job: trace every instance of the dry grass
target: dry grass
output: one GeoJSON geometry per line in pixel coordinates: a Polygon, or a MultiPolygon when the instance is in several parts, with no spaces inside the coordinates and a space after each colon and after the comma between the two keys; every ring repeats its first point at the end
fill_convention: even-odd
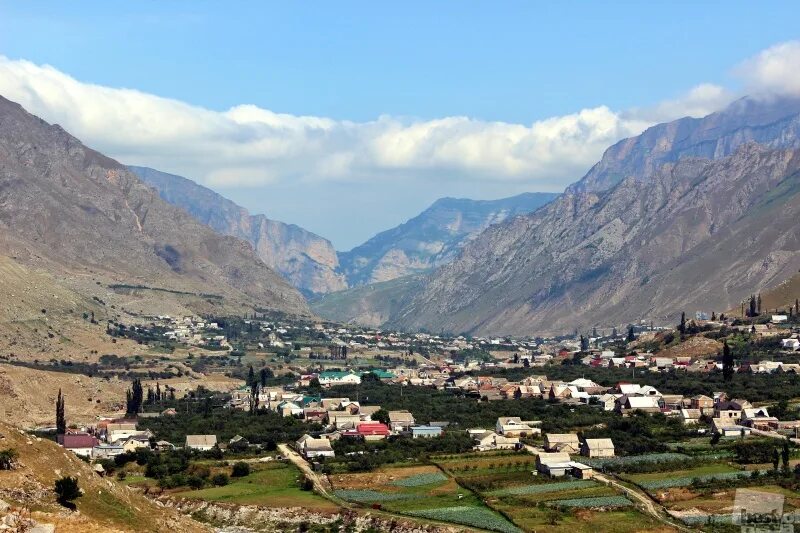
{"type": "Polygon", "coordinates": [[[159,507],[141,495],[109,478],[100,478],[89,466],[71,453],[64,450],[51,441],[30,436],[4,423],[0,423],[0,449],[13,448],[19,453],[17,469],[9,471],[0,471],[0,498],[17,507],[32,510],[34,519],[41,522],[56,524],[58,532],[113,531],[144,531],[181,533],[208,531],[206,527],[172,510],[159,507]],[[76,500],[77,512],[70,512],[57,503],[52,488],[56,479],[62,476],[76,477],[84,495],[76,500]]]}
{"type": "Polygon", "coordinates": [[[5,364],[0,364],[0,414],[6,422],[23,427],[50,426],[55,424],[54,404],[60,387],[66,399],[66,413],[69,423],[95,423],[98,415],[113,415],[122,414],[124,410],[125,390],[130,385],[117,379],[107,380],[92,378],[84,375],[38,370],[5,364]]]}

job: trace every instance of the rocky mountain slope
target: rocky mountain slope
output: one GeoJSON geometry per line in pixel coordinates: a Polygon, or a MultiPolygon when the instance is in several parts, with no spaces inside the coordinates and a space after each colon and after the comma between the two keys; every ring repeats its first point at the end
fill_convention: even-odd
{"type": "Polygon", "coordinates": [[[640,135],[620,141],[607,150],[600,161],[580,180],[569,188],[569,192],[599,192],[608,189],[628,177],[633,177],[640,181],[645,181],[664,164],[688,157],[716,159],[730,155],[740,146],[751,141],[773,148],[795,146],[800,138],[800,99],[775,98],[765,99],[746,97],[734,102],[724,109],[702,118],[687,117],[651,127],[640,135]]]}
{"type": "Polygon", "coordinates": [[[341,291],[328,294],[311,300],[310,304],[314,313],[331,321],[377,327],[388,321],[403,309],[409,302],[410,297],[421,288],[423,275],[409,275],[387,281],[368,284],[341,291]]]}
{"type": "Polygon", "coordinates": [[[280,273],[294,286],[307,294],[326,293],[345,289],[347,285],[343,275],[336,273],[339,265],[336,252],[329,241],[298,226],[268,219],[263,215],[252,215],[245,209],[211,190],[185,178],[145,167],[129,166],[131,170],[145,182],[157,190],[162,199],[185,210],[195,218],[223,235],[230,235],[250,242],[260,259],[273,269],[280,273]]]}
{"type": "MultiPolygon", "coordinates": [[[[281,277],[257,258],[250,246],[239,239],[221,236],[177,207],[169,205],[125,167],[110,158],[88,148],[57,125],[51,125],[30,114],[16,104],[0,97],[0,255],[32,273],[43,273],[65,291],[126,313],[237,312],[255,307],[272,308],[291,313],[309,313],[304,298],[281,277]]],[[[49,287],[39,285],[27,301],[33,302],[47,294],[49,287]]],[[[66,311],[81,315],[77,304],[66,311]]]]}
{"type": "Polygon", "coordinates": [[[602,161],[562,196],[536,212],[488,229],[466,246],[458,260],[432,273],[390,323],[401,327],[460,332],[526,334],[537,332],[560,332],[597,325],[612,326],[647,317],[669,323],[683,310],[727,310],[748,294],[787,279],[800,268],[798,155],[795,149],[800,142],[800,118],[797,101],[769,102],[746,99],[701,120],[685,119],[652,128],[639,137],[623,141],[608,150],[602,161]]]}
{"type": "Polygon", "coordinates": [[[424,211],[404,224],[378,234],[363,244],[348,252],[340,253],[341,270],[346,276],[350,287],[385,281],[427,271],[452,261],[466,243],[488,227],[519,215],[531,213],[556,197],[556,193],[526,193],[517,196],[495,200],[479,200],[444,198],[438,200],[424,211]]]}

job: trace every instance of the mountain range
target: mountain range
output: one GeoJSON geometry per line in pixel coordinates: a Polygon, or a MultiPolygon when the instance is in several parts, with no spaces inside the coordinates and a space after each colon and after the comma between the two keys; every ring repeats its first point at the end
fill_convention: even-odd
{"type": "Polygon", "coordinates": [[[443,198],[403,225],[381,233],[349,252],[336,252],[329,241],[299,227],[256,215],[190,180],[143,167],[127,167],[87,147],[58,126],[48,124],[0,96],[0,267],[4,291],[11,295],[0,314],[3,321],[28,321],[49,308],[69,315],[76,307],[118,314],[233,312],[267,308],[294,314],[311,313],[300,291],[315,297],[314,310],[325,317],[405,329],[523,335],[622,325],[642,319],[671,323],[683,311],[733,309],[752,292],[782,286],[800,270],[800,240],[797,223],[800,207],[800,100],[744,98],[702,119],[686,118],[651,127],[640,135],[614,144],[588,173],[560,195],[529,194],[489,201],[443,198]]]}
{"type": "Polygon", "coordinates": [[[259,257],[310,298],[360,286],[426,272],[453,260],[465,244],[489,226],[519,215],[532,212],[556,197],[556,193],[528,193],[496,200],[481,200],[442,198],[404,224],[378,234],[363,244],[347,252],[336,252],[329,241],[298,226],[269,219],[263,214],[252,215],[244,208],[190,179],[145,167],[131,166],[131,170],[158,192],[162,199],[186,211],[195,218],[221,234],[234,236],[250,242],[259,257]]]}
{"type": "Polygon", "coordinates": [[[261,260],[281,274],[293,285],[308,295],[338,291],[348,288],[344,275],[338,272],[339,263],[337,253],[329,241],[296,225],[272,220],[261,214],[252,215],[244,208],[211,190],[183,177],[145,167],[131,166],[131,170],[145,182],[156,190],[163,200],[183,209],[199,221],[220,233],[237,237],[250,243],[261,260]]]}
{"type": "Polygon", "coordinates": [[[405,223],[376,235],[351,251],[339,254],[341,269],[346,276],[351,287],[392,280],[401,277],[426,272],[450,262],[457,256],[463,246],[491,225],[500,223],[510,218],[533,212],[559,195],[552,193],[525,193],[516,196],[494,200],[481,200],[446,198],[439,199],[421,213],[405,223]]]}
{"type": "Polygon", "coordinates": [[[784,281],[800,269],[798,154],[800,143],[800,101],[746,98],[702,119],[687,118],[655,126],[638,136],[613,145],[587,174],[557,199],[533,213],[490,227],[469,243],[455,261],[440,268],[416,285],[414,294],[402,297],[406,304],[387,321],[395,327],[477,333],[524,334],[570,331],[595,325],[612,326],[646,318],[666,322],[674,321],[682,310],[728,310],[752,292],[784,281]]]}
{"type": "MultiPolygon", "coordinates": [[[[22,107],[0,96],[0,257],[11,272],[19,269],[44,275],[50,282],[34,286],[6,287],[20,301],[37,302],[39,297],[62,293],[114,307],[116,313],[241,312],[246,309],[267,308],[295,314],[310,313],[302,295],[259,259],[245,241],[221,235],[165,201],[123,165],[87,147],[57,125],[51,125],[25,111],[22,107]]],[[[3,319],[14,320],[4,312],[3,319]]],[[[34,278],[19,276],[21,281],[34,278]]]]}

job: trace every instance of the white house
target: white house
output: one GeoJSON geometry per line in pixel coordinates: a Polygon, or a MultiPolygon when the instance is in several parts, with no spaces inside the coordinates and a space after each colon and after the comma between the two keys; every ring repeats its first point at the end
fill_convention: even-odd
{"type": "Polygon", "coordinates": [[[138,433],[135,423],[109,423],[106,428],[106,438],[107,442],[112,443],[123,440],[127,440],[129,437],[138,433]]]}
{"type": "Polygon", "coordinates": [[[692,409],[694,408],[687,409],[685,408],[680,410],[680,417],[684,425],[691,425],[698,424],[702,415],[701,409],[692,409]]]}
{"type": "Polygon", "coordinates": [[[471,434],[476,443],[474,449],[481,451],[491,450],[514,449],[519,445],[519,438],[503,436],[491,431],[483,431],[483,432],[471,434]]]}
{"type": "Polygon", "coordinates": [[[325,386],[361,384],[361,377],[357,374],[350,372],[327,371],[319,374],[318,379],[321,385],[325,386]]]}
{"type": "Polygon", "coordinates": [[[749,435],[751,432],[751,428],[737,424],[732,418],[714,418],[712,421],[712,431],[717,434],[723,437],[736,437],[749,435]]]}
{"type": "Polygon", "coordinates": [[[395,432],[409,431],[411,426],[415,425],[413,414],[406,410],[398,410],[396,411],[389,411],[390,428],[395,432]]]}
{"type": "Polygon", "coordinates": [[[577,434],[572,433],[564,434],[549,433],[545,435],[544,442],[544,449],[548,452],[554,452],[577,453],[580,451],[580,443],[577,434]]]}
{"type": "Polygon", "coordinates": [[[319,457],[334,457],[335,453],[328,438],[322,437],[318,438],[314,438],[307,434],[296,441],[296,447],[298,451],[308,459],[319,457]]]}
{"type": "Polygon", "coordinates": [[[496,423],[496,432],[501,435],[511,437],[532,436],[541,434],[541,429],[533,426],[539,422],[531,421],[522,421],[520,417],[499,417],[496,423]]]}

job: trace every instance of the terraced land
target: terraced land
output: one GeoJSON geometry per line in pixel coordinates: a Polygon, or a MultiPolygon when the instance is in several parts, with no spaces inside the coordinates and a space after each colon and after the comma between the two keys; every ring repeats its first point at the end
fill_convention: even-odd
{"type": "Polygon", "coordinates": [[[776,485],[766,484],[762,481],[752,477],[752,471],[739,469],[726,463],[717,462],[689,469],[641,474],[631,474],[622,476],[643,488],[662,504],[672,514],[688,525],[697,526],[712,524],[729,524],[737,488],[748,488],[752,490],[782,494],[785,498],[785,512],[800,508],[800,494],[776,485]],[[727,484],[716,486],[714,484],[698,487],[693,484],[696,479],[705,482],[718,480],[727,484]],[[733,486],[728,484],[735,481],[733,486]]]}
{"type": "Polygon", "coordinates": [[[350,502],[399,514],[439,521],[504,533],[515,533],[522,531],[501,514],[486,506],[477,494],[459,485],[455,479],[443,473],[434,466],[415,467],[387,467],[374,472],[359,474],[338,474],[330,476],[336,496],[350,502]]]}
{"type": "Polygon", "coordinates": [[[652,528],[667,531],[660,523],[638,511],[630,501],[613,488],[592,480],[579,480],[569,477],[554,479],[534,474],[535,466],[531,457],[508,455],[488,455],[483,457],[472,457],[436,458],[437,464],[453,475],[459,484],[472,490],[481,496],[488,506],[506,516],[524,531],[540,531],[572,533],[583,532],[609,531],[613,533],[628,533],[652,528]]]}

